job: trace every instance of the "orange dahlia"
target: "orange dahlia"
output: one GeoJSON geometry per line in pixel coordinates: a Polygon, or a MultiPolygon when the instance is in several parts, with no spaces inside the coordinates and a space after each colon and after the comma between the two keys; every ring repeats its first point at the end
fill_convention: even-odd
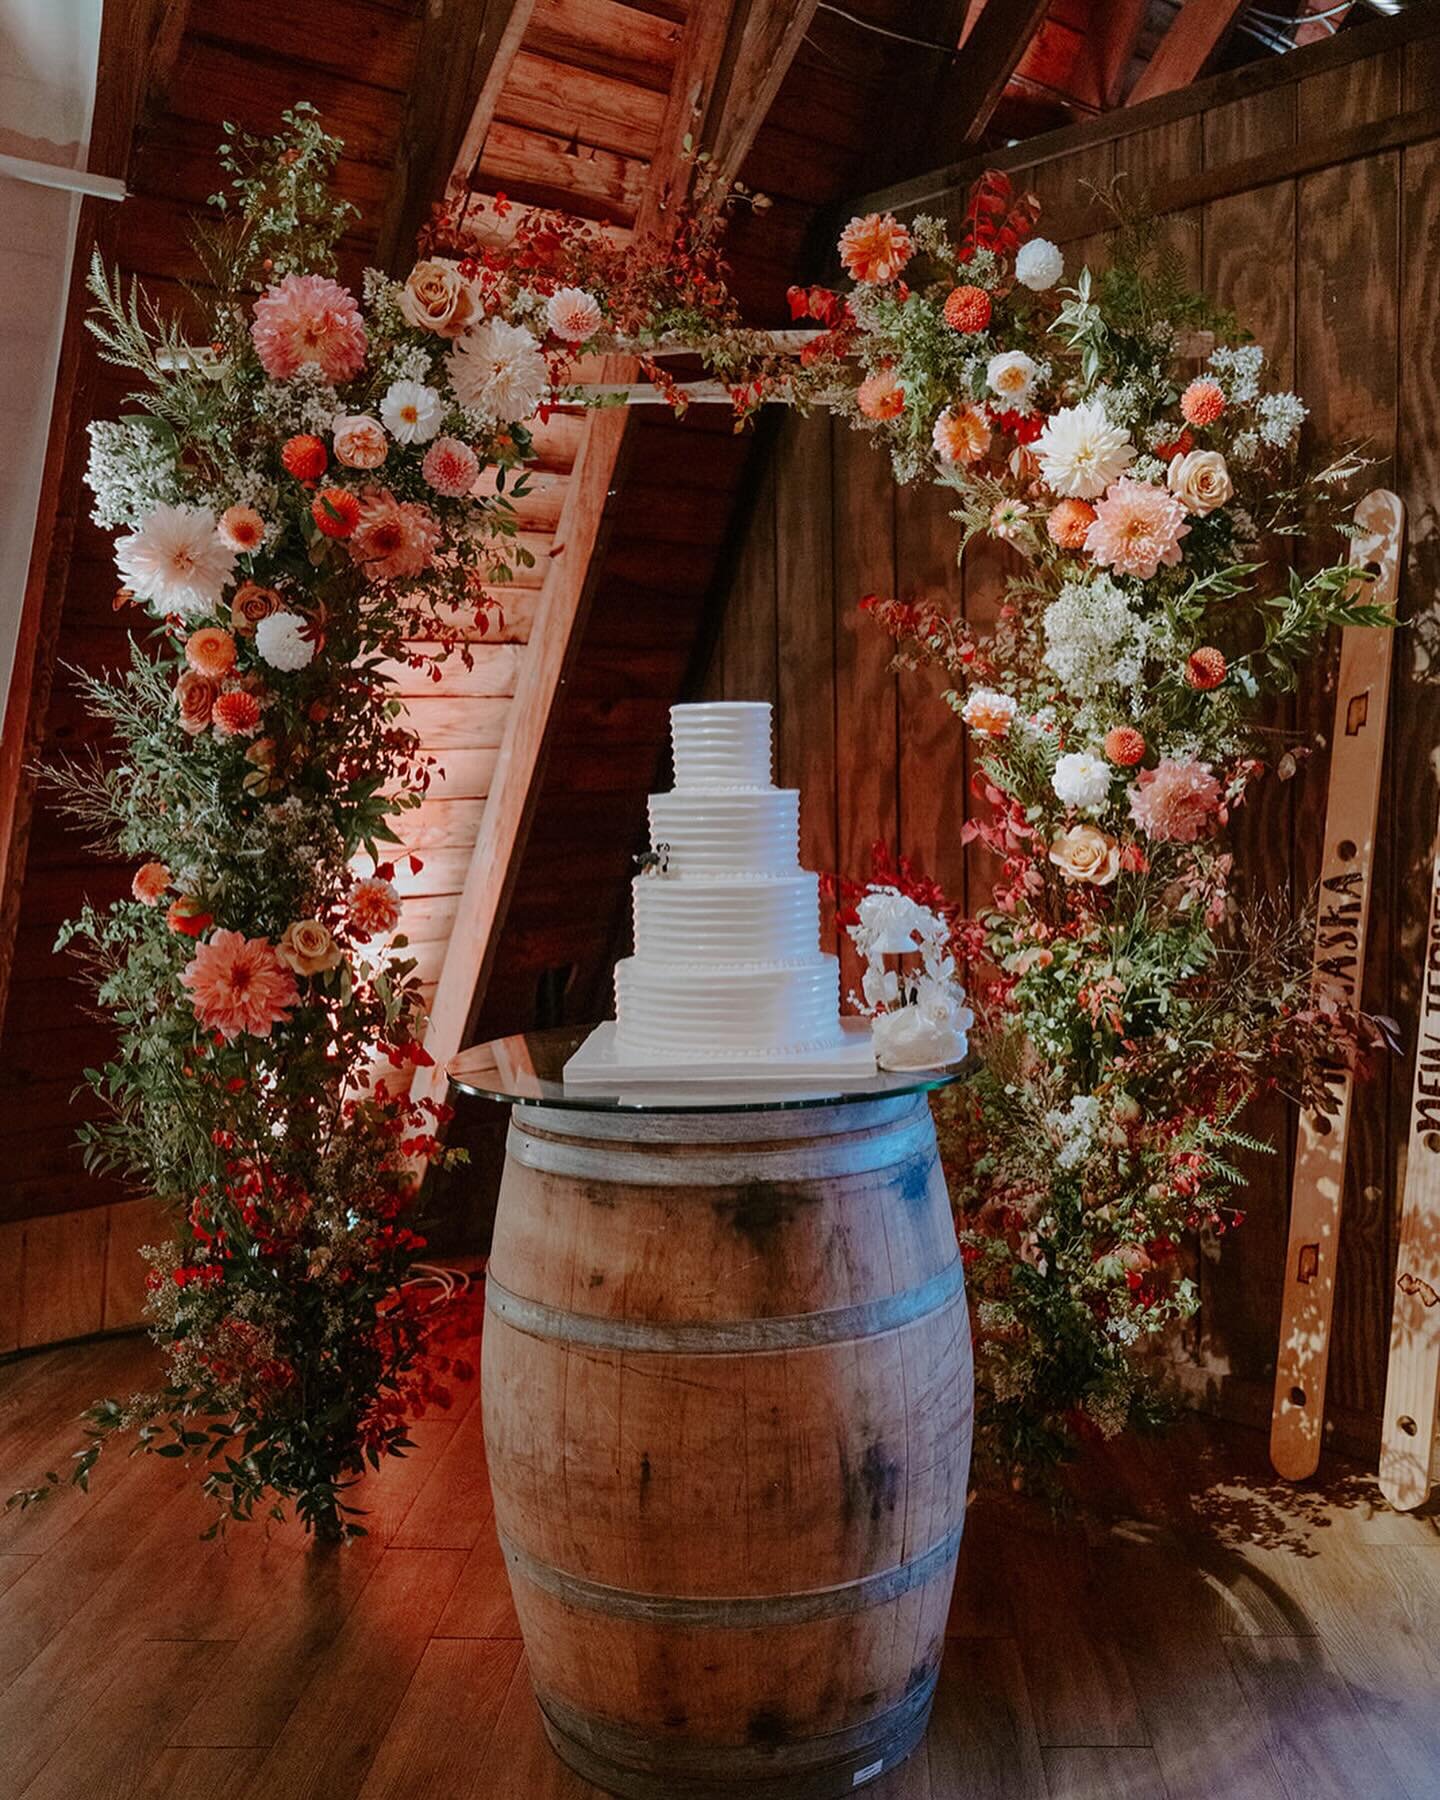
{"type": "Polygon", "coordinates": [[[1227,664],[1224,655],[1218,648],[1211,646],[1202,646],[1191,653],[1187,660],[1186,671],[1186,680],[1191,687],[1199,691],[1210,691],[1220,686],[1226,678],[1227,664]]]}
{"type": "Polygon", "coordinates": [[[346,902],[346,913],[351,936],[357,941],[363,943],[378,935],[382,936],[394,929],[400,918],[400,896],[393,883],[375,876],[358,880],[351,889],[346,902]]]}
{"type": "Polygon", "coordinates": [[[1074,498],[1067,498],[1060,501],[1048,515],[1046,525],[1048,536],[1061,549],[1078,550],[1084,547],[1089,530],[1096,517],[1095,509],[1085,501],[1074,498]]]}
{"type": "Polygon", "coordinates": [[[1225,408],[1225,402],[1222,390],[1214,381],[1199,379],[1192,381],[1181,396],[1180,409],[1183,417],[1191,426],[1204,427],[1214,424],[1221,416],[1225,408]]]}
{"type": "Polygon", "coordinates": [[[305,434],[290,437],[282,448],[281,455],[282,464],[291,475],[302,481],[316,481],[327,467],[328,456],[325,445],[319,437],[305,434]]]}
{"type": "Polygon", "coordinates": [[[201,676],[217,680],[229,673],[236,661],[236,642],[229,632],[219,627],[207,626],[194,631],[186,641],[184,654],[189,667],[201,676]]]}
{"type": "Polygon", "coordinates": [[[852,219],[842,232],[837,246],[845,271],[857,282],[879,285],[891,282],[901,273],[913,254],[914,244],[908,229],[891,215],[874,213],[852,219]]]}
{"type": "Polygon", "coordinates": [[[360,503],[354,494],[342,488],[326,487],[317,494],[311,508],[312,517],[321,534],[338,539],[348,538],[355,530],[361,515],[360,503]]]}
{"type": "Polygon", "coordinates": [[[944,307],[944,320],[951,328],[961,333],[976,333],[985,330],[991,319],[992,305],[989,295],[983,290],[972,285],[962,285],[953,289],[947,297],[944,307]]]}
{"type": "Polygon", "coordinates": [[[862,415],[877,422],[883,422],[897,417],[904,410],[905,398],[904,389],[896,379],[892,370],[887,367],[874,373],[861,383],[856,393],[856,401],[862,415]]]}
{"type": "Polygon", "coordinates": [[[251,738],[259,728],[261,716],[261,704],[255,695],[243,689],[233,689],[218,695],[212,710],[212,724],[217,736],[251,738]]]}
{"type": "Polygon", "coordinates": [[[1133,767],[1143,759],[1146,751],[1146,743],[1141,731],[1130,725],[1119,725],[1112,728],[1105,737],[1104,748],[1107,758],[1119,767],[1133,767]]]}

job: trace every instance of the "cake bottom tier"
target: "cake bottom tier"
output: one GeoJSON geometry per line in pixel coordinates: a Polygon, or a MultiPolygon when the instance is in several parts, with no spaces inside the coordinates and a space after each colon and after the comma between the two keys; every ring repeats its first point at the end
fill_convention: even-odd
{"type": "Polygon", "coordinates": [[[839,1042],[839,967],[837,958],[817,952],[811,959],[768,966],[753,964],[736,966],[665,963],[630,957],[616,968],[616,1048],[631,1056],[683,1054],[688,1058],[783,1055],[827,1048],[839,1042]]]}

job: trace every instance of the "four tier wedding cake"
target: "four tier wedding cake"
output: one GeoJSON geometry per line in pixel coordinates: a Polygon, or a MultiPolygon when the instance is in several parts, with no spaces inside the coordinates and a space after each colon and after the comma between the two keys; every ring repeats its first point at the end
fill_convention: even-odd
{"type": "Polygon", "coordinates": [[[616,1022],[599,1029],[566,1068],[566,1081],[640,1075],[773,1077],[776,1073],[849,1073],[874,1069],[867,1029],[840,1023],[838,961],[820,950],[818,876],[799,867],[799,794],[772,785],[771,708],[766,702],[675,705],[671,710],[675,788],[649,798],[651,852],[633,883],[634,953],[616,967],[616,1022]]]}

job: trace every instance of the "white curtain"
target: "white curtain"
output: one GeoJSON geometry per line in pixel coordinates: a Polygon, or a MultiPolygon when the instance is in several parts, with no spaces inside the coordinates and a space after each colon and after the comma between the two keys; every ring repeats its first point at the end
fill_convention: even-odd
{"type": "MultiPolygon", "coordinates": [[[[0,695],[8,694],[40,489],[75,241],[80,196],[0,173],[0,365],[6,376],[4,442],[0,462],[0,695]]],[[[86,168],[94,101],[102,0],[0,0],[0,155],[73,171],[86,168]]]]}

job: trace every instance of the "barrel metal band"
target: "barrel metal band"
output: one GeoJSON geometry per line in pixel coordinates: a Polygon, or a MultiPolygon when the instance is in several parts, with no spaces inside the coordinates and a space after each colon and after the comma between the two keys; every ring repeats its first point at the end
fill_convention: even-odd
{"type": "Polygon", "coordinates": [[[486,1276],[486,1312],[526,1335],[593,1349],[687,1355],[764,1353],[816,1347],[865,1339],[915,1324],[948,1306],[963,1289],[963,1262],[959,1256],[924,1284],[869,1302],[800,1315],[727,1321],[654,1322],[576,1313],[512,1294],[491,1275],[486,1276]]]}
{"type": "Polygon", "coordinates": [[[699,1144],[678,1155],[644,1147],[564,1141],[532,1132],[518,1116],[513,1117],[507,1140],[507,1155],[513,1162],[538,1172],[587,1181],[691,1189],[720,1186],[741,1186],[757,1182],[805,1181],[880,1172],[922,1153],[936,1154],[934,1126],[928,1109],[918,1109],[907,1123],[846,1139],[839,1136],[719,1148],[699,1144]]]}
{"type": "Polygon", "coordinates": [[[626,1791],[644,1791],[647,1767],[661,1761],[664,1773],[655,1780],[654,1792],[669,1795],[675,1790],[662,1785],[667,1777],[685,1776],[729,1778],[828,1769],[860,1754],[882,1755],[887,1764],[904,1752],[925,1727],[938,1680],[938,1669],[933,1669],[893,1707],[858,1724],[834,1732],[771,1746],[760,1744],[720,1745],[673,1739],[667,1734],[643,1732],[574,1708],[545,1692],[536,1696],[549,1728],[570,1746],[577,1746],[606,1767],[604,1774],[623,1773],[626,1791]]]}
{"type": "Polygon", "coordinates": [[[501,1533],[500,1544],[511,1573],[570,1606],[602,1613],[608,1617],[680,1627],[727,1629],[753,1629],[805,1624],[874,1609],[928,1582],[956,1560],[961,1534],[959,1525],[938,1542],[902,1564],[844,1584],[792,1594],[741,1596],[679,1596],[638,1593],[594,1582],[537,1560],[501,1533]]]}

